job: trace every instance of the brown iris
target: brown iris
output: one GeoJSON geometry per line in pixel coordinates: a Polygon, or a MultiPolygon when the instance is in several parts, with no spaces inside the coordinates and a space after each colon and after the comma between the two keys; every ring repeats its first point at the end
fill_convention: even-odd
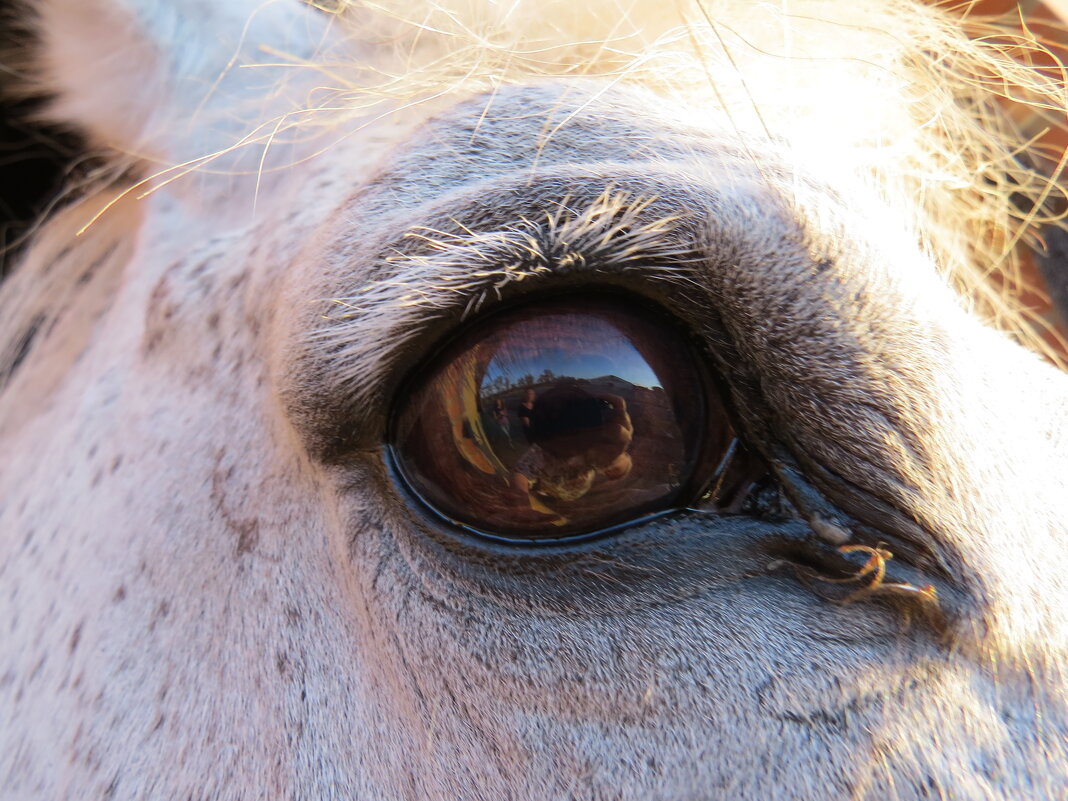
{"type": "Polygon", "coordinates": [[[450,521],[492,536],[521,540],[561,539],[593,533],[690,502],[705,489],[732,440],[731,430],[686,339],[661,315],[613,301],[556,301],[529,305],[490,317],[461,335],[418,372],[399,399],[393,439],[394,460],[407,483],[426,504],[450,521]]]}

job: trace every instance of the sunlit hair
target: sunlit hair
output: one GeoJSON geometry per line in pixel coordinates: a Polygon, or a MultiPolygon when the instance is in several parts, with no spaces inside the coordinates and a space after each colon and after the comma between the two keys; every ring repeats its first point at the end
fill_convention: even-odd
{"type": "MultiPolygon", "coordinates": [[[[1054,54],[1018,20],[992,21],[902,0],[781,0],[764,4],[723,0],[537,0],[443,0],[316,0],[312,4],[333,18],[331,35],[312,60],[261,48],[263,64],[289,65],[293,76],[316,72],[315,90],[298,95],[297,107],[271,119],[256,119],[232,150],[324,131],[344,136],[409,107],[476,95],[542,78],[602,80],[606,85],[644,88],[663,98],[665,109],[691,123],[735,131],[743,143],[757,137],[779,142],[797,169],[849,191],[850,186],[878,194],[901,217],[977,312],[1062,366],[1064,349],[1046,320],[1020,300],[1034,290],[1021,267],[1022,254],[1040,243],[1040,226],[1063,223],[1065,154],[1041,143],[1048,130],[1068,128],[1065,72],[1054,54]]],[[[70,277],[66,288],[51,285],[47,294],[7,290],[0,337],[9,352],[42,306],[61,302],[76,280],[70,277]]],[[[182,165],[166,165],[119,198],[136,197],[190,172],[220,170],[221,153],[206,153],[182,165]]]]}
{"type": "Polygon", "coordinates": [[[663,96],[671,107],[690,109],[690,122],[730,127],[741,136],[781,140],[800,169],[842,183],[861,182],[909,217],[916,234],[978,312],[1057,362],[1061,357],[1041,338],[1047,323],[1018,300],[1033,289],[1020,269],[1020,245],[1035,246],[1038,226],[1061,222],[1065,204],[1064,155],[1040,140],[1049,129],[1066,129],[1066,74],[1048,47],[1017,20],[993,21],[899,0],[783,0],[773,4],[680,0],[672,4],[639,0],[455,2],[320,0],[315,5],[336,17],[349,45],[315,66],[329,79],[310,102],[334,115],[374,116],[440,96],[465,96],[547,76],[607,79],[608,84],[645,87],[663,96]],[[374,54],[373,62],[351,57],[351,50],[374,54]]]}

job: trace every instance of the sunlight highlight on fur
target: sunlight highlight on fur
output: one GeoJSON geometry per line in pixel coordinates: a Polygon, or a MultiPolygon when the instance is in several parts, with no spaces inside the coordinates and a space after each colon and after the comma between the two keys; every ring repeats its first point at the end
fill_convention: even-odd
{"type": "MultiPolygon", "coordinates": [[[[316,4],[336,16],[355,58],[342,48],[317,66],[328,82],[308,105],[343,110],[340,116],[362,118],[445,95],[459,97],[488,92],[486,114],[492,114],[492,93],[501,86],[549,77],[598,77],[615,84],[648,88],[689,111],[692,123],[726,122],[742,139],[767,136],[786,143],[801,173],[850,177],[874,188],[896,209],[912,209],[915,232],[980,313],[1056,361],[1060,356],[1027,328],[1042,322],[1018,298],[1034,290],[1020,270],[1018,244],[1034,245],[1037,225],[1062,224],[1065,211],[1064,159],[1036,142],[1046,128],[1066,128],[1065,72],[1046,46],[1025,28],[1020,32],[991,20],[970,18],[961,23],[942,10],[889,0],[862,0],[848,5],[809,0],[750,5],[701,0],[664,7],[636,1],[585,4],[500,2],[339,2],[316,4]],[[1058,65],[1056,69],[1037,70],[1034,63],[1058,65]],[[375,52],[370,62],[358,54],[375,52]]],[[[327,125],[345,125],[333,111],[317,121],[327,125]]]]}
{"type": "Polygon", "coordinates": [[[474,315],[491,296],[499,297],[506,284],[534,279],[561,269],[598,271],[607,268],[626,269],[629,264],[640,265],[644,272],[657,272],[663,279],[681,285],[690,279],[676,271],[681,261],[692,254],[690,249],[677,244],[671,234],[676,217],[668,216],[642,221],[642,215],[654,199],[633,197],[610,186],[600,196],[583,206],[565,199],[541,219],[527,219],[508,231],[474,232],[454,220],[455,230],[412,229],[405,237],[420,241],[419,251],[386,258],[393,266],[390,279],[367,282],[354,295],[329,300],[331,307],[322,316],[331,323],[317,331],[314,337],[339,356],[338,376],[348,391],[366,403],[364,375],[369,363],[386,363],[395,350],[380,347],[384,331],[395,345],[419,334],[421,321],[429,312],[446,307],[458,297],[468,297],[462,316],[474,315]]]}
{"type": "MultiPolygon", "coordinates": [[[[827,0],[799,0],[746,4],[715,0],[680,0],[667,8],[642,0],[598,0],[592,3],[455,0],[316,0],[312,5],[333,17],[332,34],[310,58],[262,46],[260,62],[227,62],[224,72],[278,68],[295,76],[314,73],[313,89],[296,91],[294,104],[262,117],[223,147],[166,163],[148,152],[128,153],[107,174],[122,175],[122,165],[138,159],[160,166],[103,205],[79,230],[80,235],[127,194],[139,199],[190,176],[212,174],[253,176],[248,202],[254,211],[264,175],[295,166],[339,142],[422,107],[433,109],[458,99],[485,93],[485,115],[493,114],[493,95],[500,87],[545,79],[596,79],[655,92],[690,123],[734,130],[741,144],[768,137],[786,147],[798,173],[874,192],[911,224],[915,235],[979,314],[1064,368],[1068,344],[1029,303],[1046,295],[1020,267],[1030,248],[1041,245],[1040,225],[1066,225],[1065,155],[1040,142],[1048,129],[1068,130],[1068,100],[1064,68],[1045,44],[1025,26],[972,17],[961,20],[940,9],[894,0],[859,0],[848,5],[827,0]],[[293,159],[268,159],[269,154],[297,140],[316,142],[293,159]]],[[[543,132],[550,138],[565,120],[543,132]]],[[[213,94],[223,74],[206,91],[213,94]]]]}

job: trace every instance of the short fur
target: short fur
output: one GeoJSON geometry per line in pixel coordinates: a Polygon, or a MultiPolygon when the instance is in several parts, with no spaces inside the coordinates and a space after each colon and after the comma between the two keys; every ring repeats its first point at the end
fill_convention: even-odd
{"type": "Polygon", "coordinates": [[[36,11],[45,46],[33,62],[55,117],[83,129],[114,167],[111,179],[45,222],[0,301],[0,583],[5,625],[0,671],[0,795],[6,798],[729,799],[1052,799],[1068,787],[1068,579],[1058,566],[1068,560],[1068,377],[980,320],[977,310],[1028,338],[1013,307],[977,276],[1011,264],[1064,197],[1057,167],[1010,116],[1024,107],[1064,124],[1065,82],[1026,63],[1039,41],[902,1],[678,4],[669,14],[641,4],[302,4],[46,0],[36,11]],[[394,484],[382,451],[396,394],[413,369],[464,321],[497,305],[559,291],[626,290],[663,306],[691,332],[718,374],[739,431],[768,464],[796,514],[791,520],[684,512],[585,545],[524,549],[490,546],[432,521],[394,484]],[[881,585],[855,576],[866,555],[892,553],[881,585]]]}

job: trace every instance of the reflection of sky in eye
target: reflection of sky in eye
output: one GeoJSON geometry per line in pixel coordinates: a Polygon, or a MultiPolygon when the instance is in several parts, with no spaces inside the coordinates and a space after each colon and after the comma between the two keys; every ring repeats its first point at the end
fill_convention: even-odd
{"type": "Polygon", "coordinates": [[[603,322],[586,318],[581,330],[567,330],[571,326],[564,325],[556,329],[557,336],[548,336],[543,322],[538,326],[518,325],[509,334],[508,340],[494,356],[488,365],[482,384],[496,384],[503,376],[505,384],[514,385],[528,374],[536,380],[547,368],[558,378],[592,379],[612,375],[639,386],[660,387],[661,383],[643,357],[616,328],[603,322]]]}

